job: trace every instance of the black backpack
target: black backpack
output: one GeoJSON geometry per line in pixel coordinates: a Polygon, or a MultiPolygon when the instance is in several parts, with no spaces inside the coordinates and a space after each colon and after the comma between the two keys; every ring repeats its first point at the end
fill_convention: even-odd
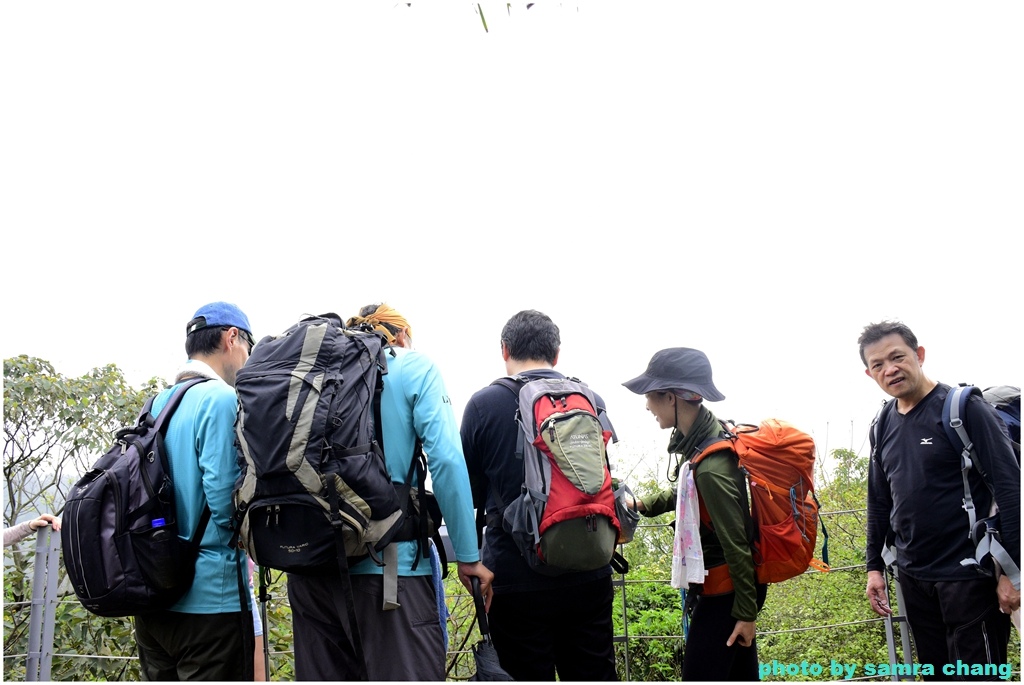
{"type": "Polygon", "coordinates": [[[61,535],[64,561],[70,582],[80,602],[94,614],[107,617],[131,616],[168,608],[186,594],[193,582],[200,543],[210,518],[210,509],[206,506],[191,541],[181,540],[176,519],[175,500],[164,444],[166,429],[185,392],[207,378],[195,378],[179,385],[157,418],[151,414],[153,398],[148,399],[135,425],[118,430],[114,444],[72,488],[67,498],[62,517],[61,535]]]}
{"type": "MultiPolygon", "coordinates": [[[[361,662],[362,652],[352,606],[348,568],[352,563],[370,557],[383,567],[382,554],[393,540],[419,540],[421,553],[416,560],[428,558],[427,536],[434,536],[441,521],[440,511],[424,488],[425,462],[419,442],[405,484],[396,486],[385,467],[380,401],[387,369],[387,349],[381,336],[368,328],[346,328],[335,313],[305,318],[278,335],[262,339],[237,375],[235,387],[240,402],[236,431],[241,473],[234,492],[236,531],[244,548],[258,565],[291,573],[316,574],[340,570],[347,601],[351,639],[361,662]]],[[[396,571],[397,559],[384,572],[396,571]]]]}

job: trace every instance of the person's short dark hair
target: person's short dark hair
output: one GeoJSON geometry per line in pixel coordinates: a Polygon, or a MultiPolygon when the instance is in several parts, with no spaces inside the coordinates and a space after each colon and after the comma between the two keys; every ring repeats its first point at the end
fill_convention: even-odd
{"type": "Polygon", "coordinates": [[[512,359],[520,361],[531,360],[540,360],[554,365],[560,348],[560,335],[559,328],[547,315],[535,310],[523,310],[511,317],[501,331],[501,341],[507,349],[512,359]]]}
{"type": "Polygon", "coordinates": [[[865,326],[858,340],[860,356],[866,367],[867,363],[864,350],[867,346],[875,343],[887,336],[894,334],[898,334],[910,348],[916,351],[919,346],[918,341],[911,329],[901,322],[895,321],[885,321],[877,323],[872,323],[865,326]]]}
{"type": "Polygon", "coordinates": [[[185,346],[186,354],[189,359],[196,355],[207,355],[215,353],[219,348],[223,332],[231,327],[221,327],[210,327],[197,330],[186,337],[185,346]]]}

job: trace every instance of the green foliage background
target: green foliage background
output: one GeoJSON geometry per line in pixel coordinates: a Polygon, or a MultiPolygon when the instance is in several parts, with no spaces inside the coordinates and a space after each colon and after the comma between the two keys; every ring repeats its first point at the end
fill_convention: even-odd
{"type": "MultiPolygon", "coordinates": [[[[765,680],[829,680],[829,661],[863,664],[888,662],[884,623],[872,613],[864,596],[866,459],[841,448],[830,455],[828,472],[819,465],[818,495],[828,536],[830,573],[813,572],[771,587],[758,621],[759,660],[767,664],[822,664],[826,671],[821,677],[769,674],[765,680]]],[[[146,397],[164,385],[154,378],[138,390],[130,387],[114,365],[96,369],[80,378],[65,378],[44,361],[24,356],[4,361],[4,426],[5,526],[32,512],[59,511],[67,488],[107,447],[115,429],[133,422],[146,397]]],[[[672,549],[670,514],[656,519],[643,519],[633,542],[622,547],[631,571],[617,580],[614,617],[617,642],[618,676],[633,681],[679,681],[683,650],[680,592],[669,586],[672,549]]],[[[76,600],[61,570],[51,679],[58,681],[140,680],[131,620],[99,618],[87,612],[76,600]]],[[[4,550],[4,680],[25,680],[34,542],[32,538],[4,550]]],[[[471,649],[480,639],[473,602],[452,572],[445,583],[449,620],[448,680],[468,680],[475,670],[471,649]]],[[[270,679],[294,680],[290,610],[283,573],[269,573],[267,616],[264,626],[271,654],[270,679]]],[[[1020,672],[1020,635],[1014,630],[1009,649],[1016,679],[1020,672]]],[[[653,475],[630,486],[641,496],[664,485],[653,475]]],[[[819,559],[826,538],[819,533],[819,559]]]]}

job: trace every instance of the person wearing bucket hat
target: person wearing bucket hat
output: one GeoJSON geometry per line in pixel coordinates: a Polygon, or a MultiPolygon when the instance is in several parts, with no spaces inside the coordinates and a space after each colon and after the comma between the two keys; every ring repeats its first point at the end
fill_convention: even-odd
{"type": "Polygon", "coordinates": [[[211,515],[202,537],[193,585],[171,609],[135,616],[135,631],[143,678],[152,681],[200,680],[253,680],[255,646],[251,596],[241,582],[247,560],[244,551],[231,547],[232,491],[240,472],[237,460],[234,426],[237,412],[237,398],[233,387],[238,370],[247,362],[254,341],[248,317],[234,304],[214,301],[199,308],[186,325],[185,351],[188,358],[175,374],[174,386],[163,391],[152,402],[155,415],[163,410],[176,386],[189,378],[202,377],[209,379],[188,389],[168,424],[164,442],[172,474],[177,517],[182,537],[190,540],[208,504],[211,515]]]}
{"type": "MultiPolygon", "coordinates": [[[[765,601],[767,586],[757,583],[752,548],[753,528],[744,478],[734,452],[725,449],[707,456],[691,471],[689,459],[703,442],[723,434],[723,427],[703,401],[720,401],[726,398],[713,383],[711,363],[702,351],[683,347],[662,349],[652,356],[645,372],[622,384],[633,392],[646,396],[646,405],[662,429],[672,429],[668,447],[670,457],[667,478],[677,485],[634,501],[634,507],[648,518],[677,510],[677,493],[683,493],[693,515],[684,519],[700,536],[688,550],[698,561],[689,563],[690,578],[682,575],[677,585],[686,590],[686,611],[689,623],[682,672],[682,680],[759,680],[759,670],[756,648],[756,616],[765,601]]],[[[677,516],[677,528],[685,523],[677,516]]]]}

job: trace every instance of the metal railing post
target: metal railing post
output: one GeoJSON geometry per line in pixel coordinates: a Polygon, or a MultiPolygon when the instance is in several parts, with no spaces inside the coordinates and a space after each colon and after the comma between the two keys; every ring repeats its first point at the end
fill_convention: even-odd
{"type": "Polygon", "coordinates": [[[51,681],[51,672],[54,649],[55,619],[56,608],[58,601],[58,579],[60,559],[61,541],[60,535],[54,533],[49,526],[44,529],[48,532],[48,543],[45,566],[47,576],[44,596],[42,634],[40,661],[40,681],[51,681]]]}
{"type": "Polygon", "coordinates": [[[46,587],[45,582],[47,569],[45,562],[47,549],[49,545],[49,539],[50,526],[37,530],[35,552],[33,558],[33,569],[32,596],[30,608],[30,617],[26,666],[26,681],[33,682],[40,680],[40,661],[42,637],[42,628],[46,587]]]}
{"type": "MultiPolygon", "coordinates": [[[[628,619],[625,574],[619,574],[618,580],[612,579],[612,585],[618,585],[621,589],[623,625],[623,635],[613,637],[614,641],[618,641],[622,642],[624,651],[624,681],[630,681],[630,669],[628,619]]],[[[618,552],[622,555],[623,547],[620,543],[618,552]]]]}
{"type": "MultiPolygon", "coordinates": [[[[894,612],[885,618],[884,622],[889,660],[889,664],[896,664],[897,660],[895,645],[895,627],[899,627],[903,652],[903,663],[908,666],[907,673],[911,673],[913,668],[913,657],[910,640],[909,629],[906,616],[894,612]]],[[[897,572],[888,572],[885,577],[891,576],[894,582],[897,608],[901,612],[904,605],[901,587],[897,572]]],[[[896,673],[895,668],[893,673],[890,677],[892,681],[907,680],[915,680],[915,676],[907,675],[901,676],[896,673]]]]}

